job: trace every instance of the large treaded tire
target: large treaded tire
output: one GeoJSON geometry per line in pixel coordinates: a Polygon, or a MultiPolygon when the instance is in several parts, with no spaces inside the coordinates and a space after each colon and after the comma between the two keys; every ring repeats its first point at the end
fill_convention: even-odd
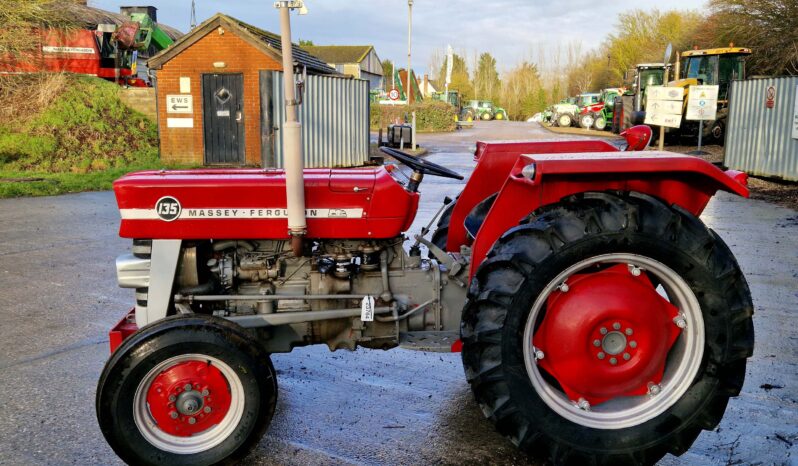
{"type": "Polygon", "coordinates": [[[202,465],[235,464],[247,455],[255,447],[270,423],[276,407],[277,391],[276,373],[268,355],[259,343],[238,325],[217,317],[196,315],[192,316],[171,316],[144,327],[125,341],[114,353],[105,366],[99,381],[96,396],[96,412],[100,428],[107,441],[120,458],[128,464],[147,465],[202,465]],[[241,383],[244,403],[241,419],[229,435],[217,446],[192,454],[181,454],[160,449],[147,440],[137,425],[135,418],[135,392],[147,373],[164,361],[190,353],[196,353],[218,359],[233,369],[241,383]]]}
{"type": "Polygon", "coordinates": [[[557,465],[651,465],[668,453],[678,455],[685,452],[703,429],[713,429],[720,422],[730,397],[738,395],[744,382],[746,359],[753,354],[753,307],[748,286],[731,251],[716,234],[690,213],[641,193],[588,193],[563,199],[560,203],[537,211],[498,240],[472,280],[461,325],[462,355],[466,375],[480,407],[500,432],[527,453],[557,465]],[[705,350],[698,373],[686,393],[663,413],[635,426],[613,430],[589,428],[565,419],[544,403],[531,384],[525,365],[523,350],[524,327],[533,302],[544,287],[561,271],[585,258],[614,252],[623,252],[644,255],[661,262],[680,274],[696,295],[705,324],[705,350]]]}

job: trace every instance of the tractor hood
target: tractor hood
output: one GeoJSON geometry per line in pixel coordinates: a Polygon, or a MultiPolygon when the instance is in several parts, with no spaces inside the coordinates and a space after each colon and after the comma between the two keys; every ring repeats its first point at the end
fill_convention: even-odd
{"type": "MultiPolygon", "coordinates": [[[[202,169],[204,170],[147,171],[128,174],[113,183],[121,218],[120,236],[127,238],[166,239],[224,239],[289,238],[287,220],[285,174],[283,170],[239,169],[202,169]]],[[[362,238],[366,239],[393,238],[407,230],[414,219],[418,204],[418,194],[408,192],[391,177],[383,167],[348,169],[308,169],[304,171],[308,238],[362,238]]]]}

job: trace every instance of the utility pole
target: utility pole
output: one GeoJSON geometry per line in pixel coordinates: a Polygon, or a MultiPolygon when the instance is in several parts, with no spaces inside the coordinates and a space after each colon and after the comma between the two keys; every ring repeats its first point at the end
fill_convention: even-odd
{"type": "Polygon", "coordinates": [[[305,207],[304,178],[304,164],[301,141],[301,125],[298,119],[298,102],[295,91],[293,53],[291,36],[290,13],[291,9],[299,9],[301,14],[306,12],[302,0],[279,0],[273,5],[280,11],[281,39],[281,51],[283,62],[283,68],[285,103],[285,120],[282,131],[286,185],[288,228],[294,254],[299,257],[302,253],[302,240],[307,230],[305,207]]]}
{"type": "Polygon", "coordinates": [[[408,18],[408,59],[407,82],[407,95],[408,105],[411,104],[412,87],[411,86],[411,74],[412,68],[411,61],[412,39],[412,9],[414,0],[408,0],[409,13],[408,18]]]}

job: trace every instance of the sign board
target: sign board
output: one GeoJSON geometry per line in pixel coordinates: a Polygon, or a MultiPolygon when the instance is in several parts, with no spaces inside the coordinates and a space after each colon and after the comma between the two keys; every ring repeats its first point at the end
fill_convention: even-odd
{"type": "Polygon", "coordinates": [[[400,98],[400,94],[398,90],[398,89],[395,88],[390,90],[388,95],[391,100],[397,100],[400,98]]]}
{"type": "Polygon", "coordinates": [[[775,105],[776,90],[775,86],[769,86],[766,90],[766,108],[770,109],[774,109],[775,105]]]}
{"type": "Polygon", "coordinates": [[[189,94],[191,91],[191,78],[189,77],[180,77],[179,79],[180,93],[183,94],[189,94]]]}
{"type": "Polygon", "coordinates": [[[445,85],[447,86],[451,84],[451,79],[453,68],[453,57],[454,53],[451,45],[447,45],[447,63],[445,85]]]}
{"type": "Polygon", "coordinates": [[[188,114],[193,114],[193,96],[189,95],[166,95],[166,103],[167,113],[188,114]]]}
{"type": "Polygon", "coordinates": [[[684,96],[683,88],[679,87],[655,86],[650,86],[646,88],[646,99],[647,97],[645,124],[677,128],[681,126],[682,112],[682,104],[684,96]]]}
{"type": "Polygon", "coordinates": [[[194,122],[193,118],[167,118],[167,128],[194,128],[194,122]]]}
{"type": "Polygon", "coordinates": [[[689,87],[689,95],[687,105],[686,120],[716,120],[718,92],[719,85],[696,85],[689,87]]]}
{"type": "Polygon", "coordinates": [[[792,136],[793,139],[798,139],[798,86],[796,86],[796,97],[795,101],[793,121],[792,136]]]}

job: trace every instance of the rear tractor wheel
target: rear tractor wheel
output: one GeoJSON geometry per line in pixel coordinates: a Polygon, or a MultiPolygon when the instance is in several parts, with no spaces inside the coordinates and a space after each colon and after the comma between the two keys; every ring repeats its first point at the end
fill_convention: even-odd
{"type": "Polygon", "coordinates": [[[168,318],[143,328],[127,340],[113,355],[104,368],[97,389],[97,416],[102,433],[119,457],[129,464],[164,465],[209,465],[233,462],[246,456],[257,443],[270,423],[276,404],[277,389],[275,372],[269,358],[258,342],[236,325],[219,318],[202,316],[168,318]]]}
{"type": "Polygon", "coordinates": [[[579,122],[580,126],[584,129],[591,129],[593,125],[595,120],[593,115],[589,113],[588,114],[582,115],[580,118],[579,122]]]}
{"type": "Polygon", "coordinates": [[[607,119],[601,114],[597,114],[594,118],[594,125],[595,129],[599,131],[603,131],[606,129],[607,125],[607,119]]]}
{"type": "Polygon", "coordinates": [[[712,429],[720,422],[729,398],[738,394],[744,382],[746,359],[753,351],[752,303],[748,286],[732,254],[720,238],[689,213],[638,193],[589,193],[564,199],[560,204],[539,210],[498,241],[472,282],[461,328],[465,371],[480,406],[499,431],[529,453],[557,465],[607,464],[618,465],[653,464],[667,453],[683,454],[703,429],[712,429]]]}
{"type": "Polygon", "coordinates": [[[572,119],[571,115],[567,114],[560,114],[557,118],[557,122],[558,126],[562,127],[567,128],[572,126],[573,119],[572,119]]]}

